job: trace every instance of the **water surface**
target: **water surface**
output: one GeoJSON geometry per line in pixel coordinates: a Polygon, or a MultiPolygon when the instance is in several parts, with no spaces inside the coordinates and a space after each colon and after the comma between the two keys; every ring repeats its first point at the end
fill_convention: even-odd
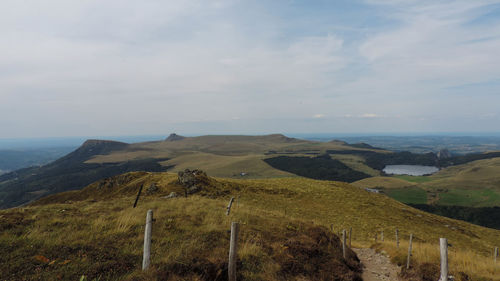
{"type": "Polygon", "coordinates": [[[433,166],[411,165],[388,165],[382,170],[387,174],[403,175],[420,176],[425,175],[432,174],[440,170],[438,169],[440,168],[433,166]]]}

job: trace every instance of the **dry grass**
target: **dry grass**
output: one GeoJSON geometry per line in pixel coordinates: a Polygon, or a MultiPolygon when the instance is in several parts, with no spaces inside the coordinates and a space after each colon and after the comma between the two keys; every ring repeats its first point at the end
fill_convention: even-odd
{"type": "MultiPolygon", "coordinates": [[[[493,255],[482,255],[470,250],[463,250],[459,247],[454,246],[452,241],[448,241],[452,246],[448,248],[448,258],[450,275],[456,276],[460,276],[460,273],[465,273],[473,280],[500,280],[500,264],[495,265],[493,255]]],[[[412,250],[411,265],[428,263],[438,265],[440,264],[440,257],[439,240],[434,243],[426,243],[418,242],[412,243],[412,250]]],[[[401,241],[398,249],[394,241],[387,241],[377,243],[374,247],[380,250],[384,250],[391,257],[393,262],[406,267],[406,263],[409,241],[401,241]]]]}
{"type": "MultiPolygon", "coordinates": [[[[176,165],[173,171],[183,170],[187,168],[195,168],[205,170],[212,176],[239,178],[240,172],[246,172],[249,178],[290,177],[294,175],[271,167],[261,160],[269,156],[265,154],[270,151],[277,151],[271,156],[277,156],[281,153],[292,154],[299,156],[305,152],[324,153],[328,150],[359,150],[339,142],[318,142],[288,138],[282,135],[268,135],[266,136],[209,136],[191,137],[178,141],[163,141],[139,143],[134,144],[122,151],[116,151],[107,155],[99,155],[87,161],[87,163],[113,163],[146,158],[170,158],[170,160],[162,162],[163,165],[176,165]]],[[[346,164],[369,174],[377,175],[380,173],[365,165],[363,160],[355,155],[340,156],[346,164]]]]}
{"type": "MultiPolygon", "coordinates": [[[[177,272],[164,280],[196,280],[203,278],[199,270],[221,270],[226,260],[229,237],[228,230],[231,221],[239,221],[241,225],[240,255],[242,277],[246,280],[279,280],[286,249],[282,247],[292,233],[304,233],[313,226],[320,226],[325,230],[333,226],[335,232],[353,227],[353,245],[367,247],[372,243],[373,235],[383,230],[389,241],[395,229],[399,227],[403,242],[410,232],[415,234],[415,261],[435,260],[434,246],[424,247],[435,243],[439,237],[447,237],[453,245],[450,259],[453,264],[452,269],[463,267],[467,274],[491,279],[492,274],[486,264],[494,245],[500,245],[500,231],[486,228],[425,213],[409,207],[380,194],[373,194],[344,183],[312,180],[301,178],[286,178],[262,180],[238,180],[218,179],[204,197],[198,195],[165,200],[161,196],[180,189],[175,183],[176,176],[168,173],[131,173],[108,181],[121,184],[108,185],[94,184],[81,191],[54,195],[41,201],[35,206],[0,211],[0,250],[9,254],[10,261],[1,260],[0,273],[18,274],[26,279],[39,278],[53,281],[58,275],[65,279],[74,279],[82,274],[109,279],[147,280],[148,276],[140,271],[143,230],[146,210],[154,209],[152,263],[155,276],[161,276],[166,271],[177,272]],[[155,194],[142,196],[136,209],[132,207],[138,187],[142,184],[146,187],[155,182],[159,189],[155,194]],[[229,217],[225,215],[225,208],[231,195],[238,198],[229,217]],[[53,265],[33,260],[37,255],[45,256],[53,265]],[[66,259],[71,261],[61,265],[66,259]]],[[[387,251],[391,251],[389,242],[383,244],[387,251]]]]}

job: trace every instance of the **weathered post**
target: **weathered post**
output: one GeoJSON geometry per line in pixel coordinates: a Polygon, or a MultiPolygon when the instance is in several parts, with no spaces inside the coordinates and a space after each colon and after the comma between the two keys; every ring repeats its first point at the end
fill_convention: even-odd
{"type": "Polygon", "coordinates": [[[343,258],[346,259],[346,232],[345,228],[342,232],[343,240],[343,258]]]}
{"type": "Polygon", "coordinates": [[[497,263],[498,251],[498,247],[495,247],[494,254],[494,259],[495,265],[497,263]]]}
{"type": "Polygon", "coordinates": [[[230,246],[229,253],[228,276],[229,281],[236,281],[236,273],[237,251],[237,244],[239,228],[239,223],[235,222],[231,222],[231,227],[230,246]]]}
{"type": "Polygon", "coordinates": [[[349,232],[349,248],[352,248],[352,227],[350,227],[349,232]]]}
{"type": "Polygon", "coordinates": [[[399,233],[397,227],[395,231],[396,239],[396,245],[399,250],[399,233]]]}
{"type": "Polygon", "coordinates": [[[231,210],[232,205],[234,200],[234,196],[233,198],[232,196],[227,207],[226,215],[229,215],[231,210]]]}
{"type": "Polygon", "coordinates": [[[138,193],[136,197],[136,199],[134,203],[133,208],[134,208],[136,207],[140,196],[143,188],[143,184],[142,183],[139,189],[138,193]]]}
{"type": "Polygon", "coordinates": [[[384,231],[381,231],[381,240],[383,243],[384,239],[384,231]]]}
{"type": "Polygon", "coordinates": [[[410,265],[410,260],[412,249],[412,242],[413,234],[410,234],[409,245],[408,252],[407,263],[406,268],[409,269],[410,265]]]}
{"type": "Polygon", "coordinates": [[[440,246],[441,266],[441,275],[439,281],[448,281],[448,243],[446,238],[440,238],[440,246]]]}
{"type": "Polygon", "coordinates": [[[153,212],[152,210],[148,210],[147,213],[145,229],[144,241],[143,260],[142,268],[143,270],[147,270],[150,264],[151,241],[152,232],[153,212]]]}

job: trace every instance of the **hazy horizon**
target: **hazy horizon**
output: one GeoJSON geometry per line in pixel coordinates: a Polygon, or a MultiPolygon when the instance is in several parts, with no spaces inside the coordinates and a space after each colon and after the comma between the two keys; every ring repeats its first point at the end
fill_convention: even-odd
{"type": "Polygon", "coordinates": [[[202,1],[198,0],[145,2],[136,0],[88,1],[35,0],[21,1],[8,0],[0,2],[0,138],[36,138],[58,136],[96,136],[155,135],[160,132],[211,134],[259,134],[277,132],[301,132],[307,134],[334,132],[341,134],[414,134],[466,132],[473,134],[499,131],[500,111],[500,0],[417,1],[413,0],[303,1],[202,1]]]}
{"type": "MultiPolygon", "coordinates": [[[[152,135],[142,135],[88,136],[60,136],[33,138],[0,138],[0,150],[4,149],[23,149],[61,147],[75,147],[79,146],[88,139],[94,139],[118,141],[129,143],[134,143],[152,141],[160,141],[166,138],[172,133],[188,137],[204,136],[205,134],[171,132],[163,135],[158,134],[152,135]]],[[[303,133],[266,132],[259,134],[246,134],[237,132],[233,134],[209,134],[212,135],[247,135],[251,136],[256,135],[282,134],[288,137],[300,138],[301,139],[326,141],[336,139],[353,139],[367,137],[406,138],[430,138],[434,137],[469,138],[491,138],[500,140],[500,132],[489,132],[477,133],[463,132],[445,133],[441,132],[413,133],[409,132],[395,133],[303,133]]]]}

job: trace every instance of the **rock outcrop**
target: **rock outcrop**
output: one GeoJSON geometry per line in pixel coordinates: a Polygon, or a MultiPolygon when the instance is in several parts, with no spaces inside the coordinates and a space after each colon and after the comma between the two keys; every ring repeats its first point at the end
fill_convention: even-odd
{"type": "Polygon", "coordinates": [[[166,141],[171,141],[169,142],[175,141],[179,141],[185,139],[185,137],[184,136],[178,135],[174,133],[170,134],[165,140],[166,141]]]}
{"type": "Polygon", "coordinates": [[[209,183],[209,179],[205,172],[196,169],[194,170],[187,169],[184,171],[178,172],[178,183],[183,186],[186,190],[186,194],[193,194],[198,192],[202,190],[204,185],[205,187],[209,183]]]}
{"type": "Polygon", "coordinates": [[[149,187],[146,190],[146,195],[151,195],[155,193],[159,190],[156,184],[155,183],[151,183],[149,187]]]}

